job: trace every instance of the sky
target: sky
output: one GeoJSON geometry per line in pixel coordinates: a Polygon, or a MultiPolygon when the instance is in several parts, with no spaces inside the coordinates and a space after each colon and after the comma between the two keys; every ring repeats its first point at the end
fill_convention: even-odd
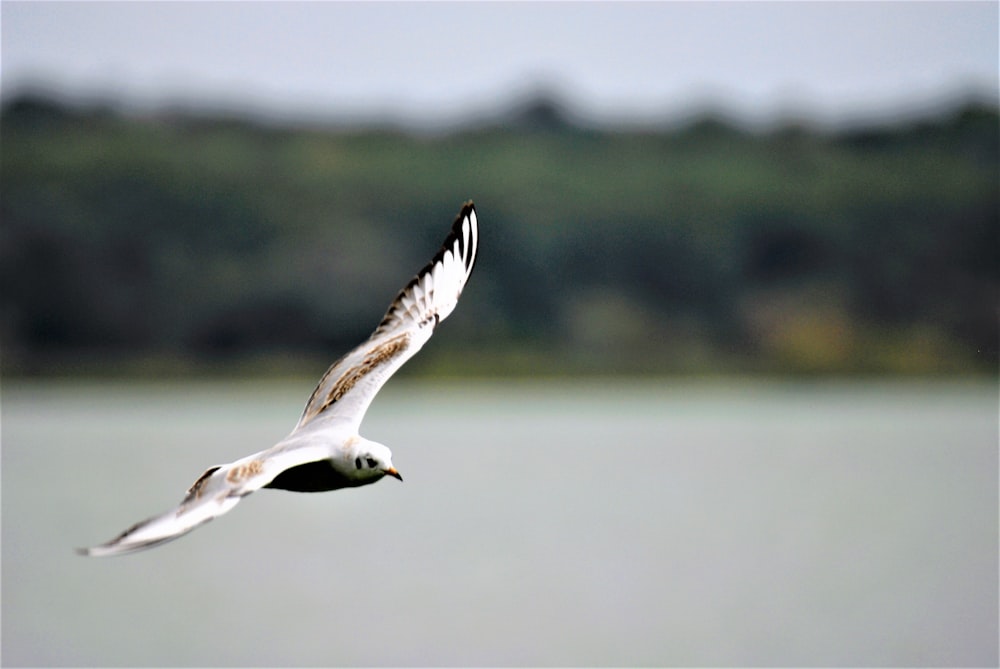
{"type": "Polygon", "coordinates": [[[807,2],[551,3],[127,2],[4,2],[0,3],[3,100],[31,87],[72,99],[111,101],[131,110],[190,107],[282,119],[381,120],[434,126],[497,113],[536,91],[549,90],[586,120],[597,122],[658,122],[710,107],[755,124],[792,116],[832,125],[927,111],[970,93],[995,99],[998,89],[998,2],[807,2]]]}

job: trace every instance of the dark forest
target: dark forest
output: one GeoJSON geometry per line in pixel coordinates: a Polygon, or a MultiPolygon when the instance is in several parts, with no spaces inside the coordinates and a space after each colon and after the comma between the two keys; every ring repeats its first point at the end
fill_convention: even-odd
{"type": "Polygon", "coordinates": [[[623,374],[995,374],[998,365],[1000,125],[996,109],[972,103],[932,117],[828,132],[790,122],[762,132],[708,114],[662,128],[600,128],[578,125],[559,106],[540,98],[505,117],[433,134],[386,127],[306,127],[175,111],[136,117],[100,107],[73,107],[35,96],[8,101],[1,112],[0,332],[5,375],[256,373],[314,372],[368,335],[399,288],[432,256],[464,199],[476,200],[482,232],[481,258],[460,306],[438,334],[448,346],[430,344],[409,373],[504,375],[623,374]]]}

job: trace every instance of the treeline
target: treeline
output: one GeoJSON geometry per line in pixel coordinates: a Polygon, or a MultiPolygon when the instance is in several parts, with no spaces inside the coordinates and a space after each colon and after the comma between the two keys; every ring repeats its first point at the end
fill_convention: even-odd
{"type": "Polygon", "coordinates": [[[139,117],[22,96],[0,110],[0,260],[2,364],[5,374],[219,370],[247,365],[277,371],[313,371],[369,334],[398,288],[433,254],[463,199],[477,200],[483,237],[479,264],[460,308],[444,328],[447,346],[429,345],[412,367],[416,373],[996,373],[998,362],[1000,125],[996,108],[972,104],[940,117],[826,134],[793,124],[754,133],[710,116],[668,130],[602,129],[577,126],[544,99],[505,119],[433,135],[383,128],[306,128],[176,113],[139,117]]]}

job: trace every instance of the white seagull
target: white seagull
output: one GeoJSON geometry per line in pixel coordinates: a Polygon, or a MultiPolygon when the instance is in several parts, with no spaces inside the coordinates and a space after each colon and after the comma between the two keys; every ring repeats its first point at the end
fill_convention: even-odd
{"type": "Polygon", "coordinates": [[[464,204],[442,246],[432,260],[402,289],[371,336],[332,365],[321,378],[292,433],[273,447],[227,464],[211,467],[194,482],[177,508],[134,525],[110,541],[78,552],[91,556],[119,555],[155,546],[184,535],[204,523],[228,512],[245,496],[263,487],[302,492],[319,492],[374,483],[387,475],[403,480],[393,465],[390,450],[384,445],[361,437],[358,432],[366,410],[384,383],[429,340],[437,323],[446,318],[454,309],[474,266],[478,244],[478,228],[475,208],[471,201],[464,204]]]}

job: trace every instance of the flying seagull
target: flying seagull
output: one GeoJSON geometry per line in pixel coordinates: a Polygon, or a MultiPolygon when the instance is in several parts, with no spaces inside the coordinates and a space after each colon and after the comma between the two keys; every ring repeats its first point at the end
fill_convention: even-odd
{"type": "Polygon", "coordinates": [[[390,448],[358,435],[365,412],[384,383],[431,338],[435,326],[453,311],[474,266],[478,245],[477,213],[471,200],[463,205],[447,237],[434,258],[402,289],[371,336],[328,368],[312,393],[295,428],[285,439],[268,449],[224,465],[210,467],[191,486],[177,508],[134,525],[104,545],[77,551],[88,556],[110,556],[146,549],[180,537],[204,523],[228,512],[245,496],[263,487],[300,492],[319,492],[374,483],[387,475],[403,480],[392,463],[390,448]]]}

